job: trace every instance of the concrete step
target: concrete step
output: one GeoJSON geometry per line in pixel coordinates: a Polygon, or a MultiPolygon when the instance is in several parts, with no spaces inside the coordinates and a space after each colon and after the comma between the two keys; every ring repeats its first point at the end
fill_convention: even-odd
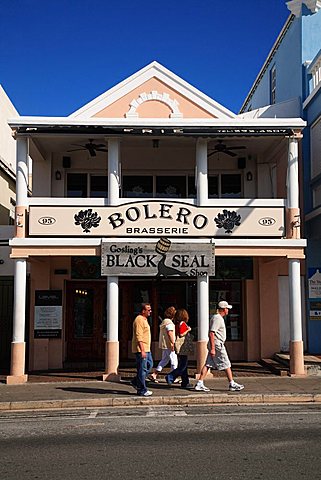
{"type": "MultiPolygon", "coordinates": [[[[304,367],[307,375],[310,376],[321,376],[321,357],[307,354],[305,355],[304,356],[304,367]]],[[[286,353],[275,353],[274,357],[274,361],[275,360],[284,366],[289,368],[290,359],[290,355],[286,353]]]]}
{"type": "Polygon", "coordinates": [[[267,359],[261,359],[260,363],[265,367],[269,369],[270,371],[276,375],[283,376],[287,376],[289,373],[289,368],[275,360],[270,358],[265,358],[267,359]]]}

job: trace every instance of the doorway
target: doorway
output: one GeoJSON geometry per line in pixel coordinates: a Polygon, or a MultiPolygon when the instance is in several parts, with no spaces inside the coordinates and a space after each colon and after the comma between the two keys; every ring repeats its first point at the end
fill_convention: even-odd
{"type": "Polygon", "coordinates": [[[106,316],[106,282],[92,281],[84,282],[67,282],[66,289],[66,320],[67,362],[104,362],[105,354],[105,344],[106,316]]]}
{"type": "Polygon", "coordinates": [[[177,308],[186,308],[190,316],[190,326],[196,328],[197,320],[197,307],[196,298],[197,294],[196,281],[191,281],[178,279],[156,280],[155,279],[143,280],[136,278],[134,279],[129,279],[119,281],[119,313],[120,317],[119,328],[120,354],[120,360],[125,361],[132,356],[131,351],[132,327],[134,318],[139,314],[142,303],[150,303],[152,307],[152,315],[150,319],[151,333],[153,342],[158,342],[159,330],[159,326],[163,318],[163,315],[167,307],[174,306],[177,308]]]}

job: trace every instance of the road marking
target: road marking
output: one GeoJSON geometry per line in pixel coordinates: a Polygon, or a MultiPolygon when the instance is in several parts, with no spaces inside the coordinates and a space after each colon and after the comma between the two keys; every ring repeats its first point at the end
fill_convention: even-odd
{"type": "Polygon", "coordinates": [[[177,408],[173,408],[169,406],[167,407],[162,406],[161,408],[157,407],[148,407],[148,410],[146,414],[146,417],[164,417],[183,416],[187,416],[187,415],[186,411],[177,408]]]}
{"type": "MultiPolygon", "coordinates": [[[[320,410],[316,411],[280,412],[234,412],[218,413],[220,412],[212,413],[199,413],[187,412],[183,410],[172,410],[170,405],[167,409],[164,405],[161,409],[156,409],[156,407],[150,407],[145,416],[148,417],[164,417],[179,416],[200,417],[239,416],[237,417],[254,416],[282,416],[280,415],[289,416],[316,415],[320,416],[321,414],[320,410]]],[[[13,415],[11,416],[0,416],[0,423],[7,423],[19,421],[19,422],[60,421],[70,421],[89,420],[89,418],[97,418],[95,417],[85,416],[82,414],[78,416],[75,415],[71,416],[39,416],[35,415],[34,417],[29,416],[25,417],[13,415]]],[[[99,417],[124,419],[129,417],[134,418],[141,418],[142,414],[132,415],[120,415],[108,414],[104,416],[104,412],[98,412],[99,417]]]]}
{"type": "Polygon", "coordinates": [[[98,414],[98,410],[94,411],[93,410],[90,414],[88,418],[96,418],[98,414]]]}

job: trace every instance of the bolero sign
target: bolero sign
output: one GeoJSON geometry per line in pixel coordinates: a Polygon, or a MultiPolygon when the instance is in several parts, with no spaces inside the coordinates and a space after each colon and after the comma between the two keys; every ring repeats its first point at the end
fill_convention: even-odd
{"type": "Polygon", "coordinates": [[[169,237],[173,236],[186,237],[191,236],[198,237],[233,236],[282,237],[284,233],[284,212],[282,207],[267,208],[263,207],[241,207],[237,208],[201,207],[174,201],[141,201],[121,205],[101,207],[53,206],[31,206],[29,214],[29,236],[84,236],[117,237],[164,236],[169,237]]]}
{"type": "Polygon", "coordinates": [[[158,242],[145,244],[125,242],[106,243],[102,242],[101,255],[101,274],[107,276],[139,276],[144,275],[160,277],[181,276],[199,277],[209,275],[213,276],[215,273],[214,258],[214,247],[212,243],[203,244],[199,243],[195,244],[174,244],[167,238],[160,238],[158,242]]]}

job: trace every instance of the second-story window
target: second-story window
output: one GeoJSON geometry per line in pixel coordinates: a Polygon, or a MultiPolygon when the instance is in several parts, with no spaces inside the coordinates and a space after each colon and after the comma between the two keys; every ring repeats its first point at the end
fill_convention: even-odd
{"type": "Polygon", "coordinates": [[[132,175],[134,176],[123,176],[122,181],[122,196],[125,198],[147,198],[153,196],[153,176],[141,176],[143,175],[138,176],[132,175]]]}
{"type": "Polygon", "coordinates": [[[241,174],[229,174],[210,174],[208,177],[208,194],[209,198],[241,198],[242,194],[242,178],[241,174]]]}
{"type": "Polygon", "coordinates": [[[241,198],[242,193],[241,182],[241,175],[239,174],[222,174],[221,177],[221,197],[224,198],[241,198]]]}
{"type": "Polygon", "coordinates": [[[108,195],[108,180],[107,176],[103,175],[90,175],[90,197],[95,197],[106,198],[108,195]]]}
{"type": "Polygon", "coordinates": [[[67,178],[66,197],[82,198],[91,197],[107,198],[108,194],[108,180],[106,175],[93,174],[81,173],[67,173],[67,178]]]}
{"type": "Polygon", "coordinates": [[[270,72],[270,102],[271,104],[275,104],[276,102],[276,67],[274,64],[270,72]]]}
{"type": "Polygon", "coordinates": [[[87,197],[87,174],[85,173],[68,173],[67,176],[67,192],[66,190],[67,197],[83,197],[83,198],[87,197]]]}
{"type": "Polygon", "coordinates": [[[184,198],[186,198],[186,176],[156,176],[156,197],[184,198]]]}

